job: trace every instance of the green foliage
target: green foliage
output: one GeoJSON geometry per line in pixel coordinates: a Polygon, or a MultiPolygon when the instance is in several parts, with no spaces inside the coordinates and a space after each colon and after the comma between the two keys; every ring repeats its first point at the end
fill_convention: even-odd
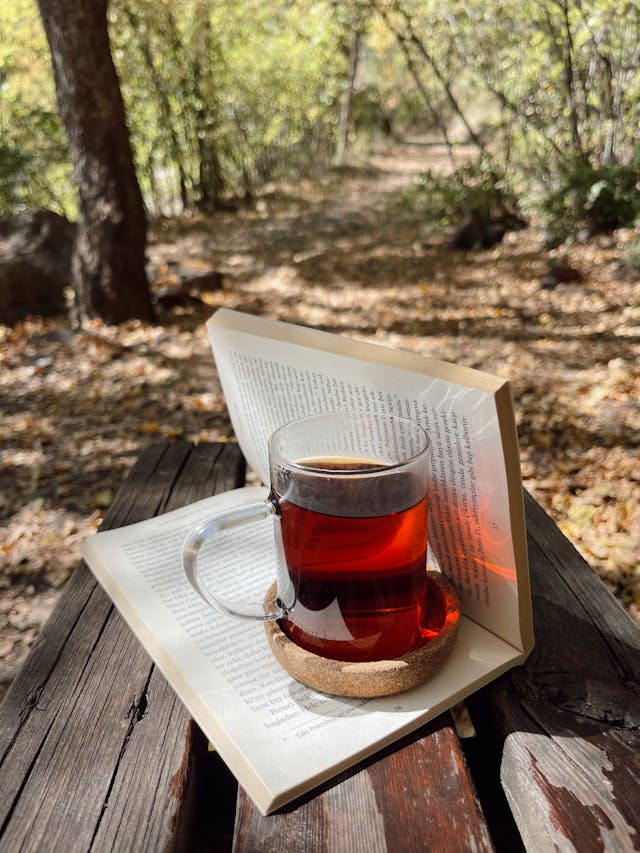
{"type": "MultiPolygon", "coordinates": [[[[463,118],[479,131],[481,155],[491,160],[491,171],[508,176],[509,184],[530,214],[540,214],[547,220],[549,203],[561,207],[564,226],[575,231],[586,212],[603,223],[628,220],[628,184],[621,172],[631,173],[640,148],[640,75],[637,46],[640,41],[640,8],[634,0],[592,0],[588,5],[580,0],[506,0],[500,3],[449,0],[445,13],[436,0],[394,2],[394,7],[409,10],[412,30],[428,53],[432,64],[423,61],[421,67],[428,94],[443,92],[449,84],[460,109],[449,117],[437,103],[436,110],[454,139],[463,118]],[[579,196],[583,179],[587,186],[584,204],[568,203],[569,197],[579,196]]],[[[415,61],[421,53],[414,40],[411,49],[415,61]]],[[[396,16],[404,34],[409,26],[396,16]]]]}
{"type": "MultiPolygon", "coordinates": [[[[22,121],[6,131],[0,144],[0,217],[16,210],[32,207],[43,207],[72,216],[76,208],[76,198],[72,180],[67,148],[57,114],[46,111],[29,110],[25,108],[21,112],[22,121]]],[[[18,114],[18,104],[14,103],[14,115],[18,114]]]]}
{"type": "Polygon", "coordinates": [[[624,266],[634,274],[640,277],[640,236],[626,248],[624,262],[624,266]]]}
{"type": "Polygon", "coordinates": [[[151,206],[163,211],[178,197],[184,207],[215,205],[221,195],[248,192],[270,180],[303,174],[329,155],[336,116],[335,104],[344,62],[337,54],[338,28],[324,3],[293,4],[286,2],[267,5],[247,0],[218,5],[200,0],[188,0],[178,6],[168,0],[113,0],[110,15],[112,45],[121,77],[143,190],[151,206]]]}
{"type": "MultiPolygon", "coordinates": [[[[586,225],[602,228],[633,220],[636,213],[630,179],[640,159],[640,76],[637,49],[640,38],[640,7],[632,0],[568,0],[449,0],[445,6],[437,0],[288,0],[230,0],[225,4],[212,0],[110,0],[109,29],[113,55],[120,76],[140,184],[149,210],[155,213],[214,207],[226,196],[253,192],[268,181],[300,177],[329,162],[335,151],[342,99],[349,86],[349,46],[354,27],[363,34],[351,109],[351,129],[360,147],[380,130],[424,134],[447,147],[456,177],[427,176],[414,201],[438,221],[449,221],[462,211],[483,214],[517,195],[520,207],[567,232],[586,225]],[[475,165],[467,166],[469,148],[475,165]]],[[[73,215],[76,202],[64,134],[57,113],[48,51],[34,0],[5,0],[0,11],[0,213],[39,203],[73,215]]]]}
{"type": "Polygon", "coordinates": [[[620,227],[632,227],[640,213],[640,157],[636,157],[627,165],[617,164],[593,167],[577,160],[561,177],[558,188],[544,196],[541,205],[545,223],[550,230],[562,236],[570,236],[581,228],[590,233],[610,232],[620,227]]]}
{"type": "Polygon", "coordinates": [[[0,32],[4,33],[0,45],[0,216],[29,207],[42,206],[71,216],[75,211],[76,199],[65,137],[57,112],[46,44],[34,2],[19,3],[0,4],[0,32]]]}
{"type": "Polygon", "coordinates": [[[25,178],[33,164],[33,157],[27,152],[14,146],[4,143],[0,143],[0,213],[8,213],[14,208],[20,206],[19,188],[26,183],[25,178]]]}
{"type": "Polygon", "coordinates": [[[400,204],[420,211],[425,221],[434,225],[445,226],[456,223],[469,214],[479,221],[487,223],[499,218],[507,213],[516,214],[517,205],[504,179],[494,174],[484,162],[469,162],[450,175],[429,171],[423,174],[418,185],[401,199],[400,204]]]}

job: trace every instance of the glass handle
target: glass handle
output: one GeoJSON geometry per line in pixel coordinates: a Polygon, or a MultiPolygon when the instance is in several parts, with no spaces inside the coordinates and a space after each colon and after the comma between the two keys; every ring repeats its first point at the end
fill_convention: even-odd
{"type": "Polygon", "coordinates": [[[213,594],[204,588],[200,581],[198,571],[198,556],[200,549],[206,540],[224,531],[249,525],[278,515],[276,507],[269,498],[263,501],[223,512],[201,522],[190,531],[183,544],[182,551],[183,568],[192,587],[209,606],[226,614],[251,620],[270,621],[287,618],[288,611],[277,598],[273,603],[273,610],[266,613],[263,604],[240,604],[232,602],[213,594]]]}

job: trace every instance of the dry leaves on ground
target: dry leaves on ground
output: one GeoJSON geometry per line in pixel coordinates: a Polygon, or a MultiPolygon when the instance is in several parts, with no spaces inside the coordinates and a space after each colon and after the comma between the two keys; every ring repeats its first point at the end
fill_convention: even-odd
{"type": "Polygon", "coordinates": [[[533,230],[508,235],[504,243],[489,251],[451,252],[421,219],[396,204],[397,192],[428,165],[422,149],[406,147],[375,158],[367,170],[338,171],[314,182],[266,191],[252,209],[156,224],[150,237],[149,256],[156,295],[169,294],[154,326],[131,322],[117,329],[98,323],[72,332],[62,318],[29,320],[0,330],[0,664],[3,683],[9,682],[78,557],[80,539],[95,529],[140,448],[156,437],[213,440],[233,438],[204,329],[204,322],[217,307],[225,306],[320,328],[510,376],[516,402],[524,482],[636,619],[640,620],[640,402],[640,279],[624,262],[629,244],[638,236],[626,231],[549,252],[533,230]],[[539,284],[551,263],[571,264],[581,279],[544,290],[539,284]]]}

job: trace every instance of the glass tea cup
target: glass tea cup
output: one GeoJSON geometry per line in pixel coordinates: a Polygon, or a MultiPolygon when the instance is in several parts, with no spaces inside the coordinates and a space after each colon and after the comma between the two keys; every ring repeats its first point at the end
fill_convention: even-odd
{"type": "Polygon", "coordinates": [[[398,658],[418,648],[429,634],[426,626],[427,476],[429,436],[417,423],[401,418],[360,414],[335,413],[308,417],[279,427],[269,439],[270,496],[264,501],[225,511],[199,523],[188,535],[183,546],[183,568],[193,588],[211,607],[235,616],[264,621],[276,620],[289,639],[307,651],[333,659],[357,662],[398,658]],[[204,587],[198,575],[198,553],[205,541],[227,530],[269,518],[273,518],[277,561],[277,596],[270,606],[240,604],[226,599],[204,587]]]}

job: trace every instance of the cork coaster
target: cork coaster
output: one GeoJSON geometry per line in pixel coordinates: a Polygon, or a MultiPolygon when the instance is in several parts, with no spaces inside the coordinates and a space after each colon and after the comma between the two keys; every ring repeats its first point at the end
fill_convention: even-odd
{"type": "MultiPolygon", "coordinates": [[[[418,649],[402,657],[390,660],[357,663],[334,660],[314,654],[296,645],[282,631],[276,621],[264,622],[269,645],[276,660],[295,679],[312,688],[326,693],[353,698],[370,698],[390,695],[408,690],[427,681],[438,671],[453,649],[458,631],[460,611],[458,598],[453,586],[440,572],[427,570],[428,628],[435,633],[418,649]]],[[[273,601],[276,595],[275,582],[266,594],[265,603],[273,601]]]]}

